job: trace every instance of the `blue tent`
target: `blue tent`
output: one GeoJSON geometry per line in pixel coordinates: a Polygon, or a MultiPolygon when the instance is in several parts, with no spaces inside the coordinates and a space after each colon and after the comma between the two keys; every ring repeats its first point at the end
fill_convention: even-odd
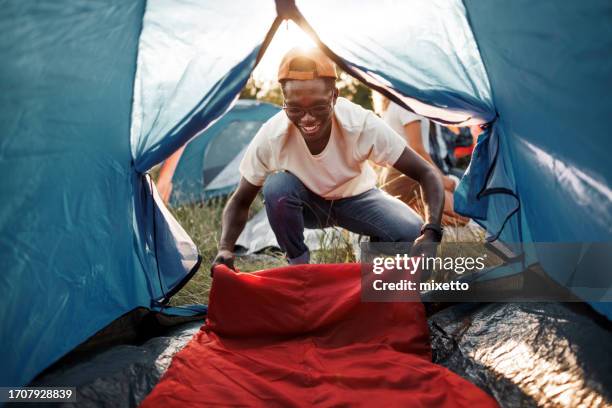
{"type": "MultiPolygon", "coordinates": [[[[198,262],[197,249],[160,202],[146,172],[219,118],[231,106],[283,17],[291,17],[319,40],[323,49],[346,71],[404,106],[439,122],[465,125],[489,123],[486,135],[481,137],[456,197],[457,210],[475,217],[492,235],[508,242],[609,242],[612,235],[612,169],[608,158],[612,145],[606,119],[612,116],[612,52],[612,5],[606,0],[584,2],[507,0],[489,1],[432,0],[356,3],[352,1],[297,1],[262,1],[202,2],[159,0],[118,1],[57,0],[32,2],[6,1],[0,15],[2,60],[0,121],[2,132],[0,168],[5,176],[1,184],[0,253],[3,272],[0,279],[0,357],[5,367],[0,372],[0,385],[24,385],[45,368],[112,321],[138,307],[181,313],[162,306],[196,269],[198,262]],[[334,18],[349,9],[360,9],[353,19],[334,18]]],[[[547,253],[529,253],[530,261],[539,262],[552,278],[562,281],[567,269],[582,265],[581,275],[608,278],[612,252],[599,253],[599,267],[588,266],[589,247],[562,259],[547,253]]],[[[595,308],[612,318],[611,303],[593,303],[595,308]]]]}
{"type": "Polygon", "coordinates": [[[281,109],[277,106],[267,103],[251,100],[239,100],[228,112],[211,126],[188,143],[182,151],[177,165],[171,176],[172,188],[169,201],[172,206],[196,202],[226,194],[234,190],[240,179],[238,165],[249,143],[262,125],[281,109]]]}

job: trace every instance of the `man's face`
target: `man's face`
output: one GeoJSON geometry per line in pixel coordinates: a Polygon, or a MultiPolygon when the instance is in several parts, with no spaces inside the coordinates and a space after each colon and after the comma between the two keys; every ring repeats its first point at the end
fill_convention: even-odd
{"type": "Polygon", "coordinates": [[[285,107],[285,111],[289,119],[298,129],[306,141],[315,141],[327,136],[331,127],[333,112],[333,106],[335,103],[337,95],[337,91],[334,87],[330,87],[323,79],[315,79],[311,80],[290,80],[286,82],[284,87],[285,107]]]}

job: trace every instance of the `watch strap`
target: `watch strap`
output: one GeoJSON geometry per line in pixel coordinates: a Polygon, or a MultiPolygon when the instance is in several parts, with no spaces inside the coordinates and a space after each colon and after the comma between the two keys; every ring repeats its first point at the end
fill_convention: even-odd
{"type": "Polygon", "coordinates": [[[435,233],[437,240],[441,242],[443,234],[444,229],[443,228],[440,224],[430,223],[426,223],[421,227],[420,234],[423,235],[426,230],[429,230],[435,233]]]}

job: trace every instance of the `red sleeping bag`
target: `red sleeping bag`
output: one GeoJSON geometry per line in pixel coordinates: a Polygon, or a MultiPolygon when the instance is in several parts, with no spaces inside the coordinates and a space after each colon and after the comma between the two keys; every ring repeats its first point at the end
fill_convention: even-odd
{"type": "Polygon", "coordinates": [[[419,303],[362,303],[360,299],[360,264],[355,264],[289,266],[250,274],[236,273],[223,266],[216,267],[210,298],[209,315],[206,323],[185,348],[175,356],[166,374],[143,403],[142,407],[355,407],[497,407],[496,402],[479,388],[446,369],[432,363],[427,323],[423,306],[419,303]]]}

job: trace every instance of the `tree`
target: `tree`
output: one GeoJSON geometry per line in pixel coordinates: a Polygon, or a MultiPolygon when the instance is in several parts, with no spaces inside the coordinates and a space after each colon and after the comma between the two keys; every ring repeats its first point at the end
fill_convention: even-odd
{"type": "Polygon", "coordinates": [[[240,99],[253,99],[279,105],[283,104],[282,90],[277,82],[256,80],[252,77],[250,77],[240,95],[240,99]]]}
{"type": "Polygon", "coordinates": [[[361,106],[366,109],[371,110],[373,109],[372,96],[372,90],[362,83],[349,75],[345,71],[340,71],[339,78],[337,86],[339,90],[340,96],[344,97],[361,106]]]}

